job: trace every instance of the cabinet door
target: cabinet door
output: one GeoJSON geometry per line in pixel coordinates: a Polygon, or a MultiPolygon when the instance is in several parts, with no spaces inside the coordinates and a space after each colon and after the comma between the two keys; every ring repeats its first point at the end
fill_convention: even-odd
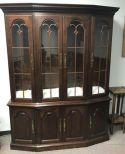
{"type": "Polygon", "coordinates": [[[103,104],[97,104],[89,106],[89,116],[88,114],[89,118],[89,137],[92,138],[97,137],[103,135],[105,135],[107,133],[108,123],[108,103],[106,102],[103,104]]]}
{"type": "Polygon", "coordinates": [[[11,124],[11,128],[12,142],[17,143],[33,143],[34,141],[35,135],[34,118],[33,110],[32,109],[16,108],[10,108],[10,112],[11,124]]]}
{"type": "Polygon", "coordinates": [[[86,133],[87,132],[86,128],[87,124],[86,111],[84,107],[82,106],[76,106],[72,107],[66,107],[64,108],[63,121],[63,140],[68,141],[72,141],[81,140],[85,139],[86,133]]]}
{"type": "Polygon", "coordinates": [[[44,143],[59,142],[59,141],[61,138],[61,118],[59,114],[59,109],[56,107],[48,107],[41,109],[39,113],[38,122],[39,128],[38,132],[39,136],[38,134],[39,141],[40,143],[44,143]]]}
{"type": "Polygon", "coordinates": [[[34,28],[36,39],[35,39],[36,59],[36,63],[37,71],[36,75],[37,79],[38,99],[41,100],[41,99],[45,101],[48,100],[50,101],[61,98],[61,93],[62,95],[61,89],[62,85],[61,87],[62,78],[61,80],[62,74],[62,17],[60,17],[57,15],[52,16],[51,14],[45,14],[47,15],[40,14],[36,14],[35,17],[35,23],[36,21],[35,30],[34,28]]]}
{"type": "Polygon", "coordinates": [[[33,79],[33,68],[34,70],[33,63],[33,57],[32,38],[32,17],[30,14],[26,15],[25,16],[21,14],[13,15],[12,14],[10,15],[5,16],[6,24],[7,37],[8,45],[8,56],[9,64],[10,78],[11,92],[12,100],[19,99],[23,100],[26,99],[30,99],[35,97],[34,94],[34,88],[32,92],[32,87],[34,86],[33,79]]]}
{"type": "Polygon", "coordinates": [[[63,57],[64,63],[63,61],[64,67],[64,71],[63,69],[64,75],[63,73],[64,92],[64,96],[65,98],[69,98],[82,97],[86,95],[86,89],[87,85],[84,83],[87,83],[87,64],[88,44],[90,27],[90,23],[89,16],[83,16],[74,15],[70,16],[64,16],[63,25],[63,34],[66,34],[64,35],[63,36],[63,50],[64,54],[63,57]],[[86,64],[86,69],[85,66],[85,62],[86,64]]]}
{"type": "Polygon", "coordinates": [[[96,95],[101,95],[108,94],[109,76],[110,58],[111,50],[111,46],[112,28],[112,18],[99,17],[95,17],[93,20],[94,25],[94,30],[93,35],[94,33],[93,40],[93,51],[91,57],[91,61],[92,75],[91,73],[92,81],[92,95],[96,97],[98,96],[96,95]]]}

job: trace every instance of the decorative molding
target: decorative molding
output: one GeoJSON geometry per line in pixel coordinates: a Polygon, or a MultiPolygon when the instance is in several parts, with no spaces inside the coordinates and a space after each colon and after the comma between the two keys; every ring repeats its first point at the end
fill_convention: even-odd
{"type": "Polygon", "coordinates": [[[9,130],[7,131],[0,131],[0,136],[7,135],[11,133],[11,131],[9,130]]]}
{"type": "Polygon", "coordinates": [[[0,8],[4,11],[3,12],[7,13],[8,12],[24,12],[22,13],[27,12],[53,12],[57,13],[56,12],[60,13],[62,12],[69,13],[73,13],[75,9],[75,13],[88,13],[104,15],[105,14],[113,16],[115,13],[116,12],[117,12],[119,8],[117,7],[102,6],[96,5],[80,5],[76,4],[78,5],[72,4],[53,4],[37,3],[7,3],[9,4],[3,3],[4,4],[0,4],[0,8]]]}

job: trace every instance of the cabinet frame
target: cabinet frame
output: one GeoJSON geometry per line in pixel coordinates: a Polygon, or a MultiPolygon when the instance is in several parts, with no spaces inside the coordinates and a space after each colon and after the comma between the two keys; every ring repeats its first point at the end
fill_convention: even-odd
{"type": "MultiPolygon", "coordinates": [[[[109,103],[110,99],[108,94],[110,63],[111,38],[113,25],[113,17],[119,8],[93,5],[48,4],[28,3],[9,3],[7,4],[0,4],[0,8],[4,11],[5,19],[6,34],[7,42],[8,58],[10,81],[11,95],[11,99],[8,105],[10,109],[10,118],[12,133],[11,132],[12,141],[10,145],[11,149],[34,151],[39,151],[52,150],[66,148],[73,148],[87,146],[105,141],[109,139],[108,130],[108,122],[107,122],[109,103]],[[59,98],[43,99],[41,93],[42,87],[40,74],[41,70],[40,58],[39,54],[41,45],[40,39],[39,28],[40,22],[44,20],[47,16],[48,19],[54,19],[58,23],[60,35],[58,39],[60,47],[58,60],[60,77],[59,82],[59,98]],[[84,84],[84,97],[72,97],[68,98],[66,93],[67,87],[66,79],[67,81],[66,58],[66,32],[66,26],[69,21],[77,18],[85,25],[87,34],[86,39],[86,43],[84,69],[85,73],[84,84]],[[12,53],[12,43],[11,30],[10,25],[14,19],[22,19],[26,22],[29,29],[29,39],[31,68],[32,92],[32,99],[15,99],[15,90],[14,75],[12,53]],[[108,48],[107,74],[105,75],[106,81],[105,86],[106,93],[97,95],[92,95],[93,77],[93,60],[95,35],[96,23],[97,18],[101,22],[102,18],[109,24],[110,32],[110,38],[108,48]],[[82,128],[76,127],[76,130],[73,129],[75,122],[82,128]],[[102,123],[104,127],[99,126],[98,123],[102,123]],[[54,125],[50,128],[53,121],[54,125]],[[91,117],[95,114],[95,118],[91,117]],[[24,124],[27,127],[23,127],[24,124]]],[[[80,81],[78,85],[81,85],[80,81]]]]}

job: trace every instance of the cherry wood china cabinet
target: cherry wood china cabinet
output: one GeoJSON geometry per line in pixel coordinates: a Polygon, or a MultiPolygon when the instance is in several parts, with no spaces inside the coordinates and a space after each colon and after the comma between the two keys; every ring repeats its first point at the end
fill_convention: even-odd
{"type": "Polygon", "coordinates": [[[8,105],[10,110],[11,132],[12,139],[11,142],[11,148],[13,149],[37,151],[51,150],[65,148],[72,148],[86,146],[105,141],[109,139],[108,132],[108,112],[110,99],[108,95],[111,46],[112,35],[113,17],[115,13],[120,8],[91,5],[74,5],[26,3],[16,4],[0,4],[0,8],[3,10],[5,17],[5,21],[7,44],[10,82],[11,94],[11,99],[8,105]]]}

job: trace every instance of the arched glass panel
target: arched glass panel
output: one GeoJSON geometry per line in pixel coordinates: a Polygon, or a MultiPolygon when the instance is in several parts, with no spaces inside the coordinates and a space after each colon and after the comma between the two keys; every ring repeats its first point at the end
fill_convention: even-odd
{"type": "Polygon", "coordinates": [[[84,67],[84,46],[85,42],[84,38],[85,36],[85,32],[82,24],[77,20],[73,20],[69,25],[67,29],[67,95],[68,97],[73,96],[83,96],[83,85],[84,67]]]}
{"type": "Polygon", "coordinates": [[[41,47],[42,57],[41,61],[42,81],[42,87],[43,99],[45,99],[59,97],[59,76],[58,59],[58,49],[59,51],[58,42],[58,28],[56,23],[52,20],[46,20],[42,23],[41,30],[41,47]]]}
{"type": "Polygon", "coordinates": [[[110,42],[109,39],[109,27],[107,23],[103,21],[98,21],[97,19],[96,23],[95,36],[94,54],[94,60],[93,77],[93,82],[92,93],[93,95],[97,94],[101,94],[105,93],[106,87],[107,72],[108,56],[109,52],[108,54],[109,42],[110,42]]]}
{"type": "Polygon", "coordinates": [[[13,68],[14,72],[15,82],[16,98],[31,98],[31,78],[30,61],[29,45],[28,38],[28,29],[24,21],[20,20],[15,20],[12,25],[12,48],[13,64],[13,68]]]}

